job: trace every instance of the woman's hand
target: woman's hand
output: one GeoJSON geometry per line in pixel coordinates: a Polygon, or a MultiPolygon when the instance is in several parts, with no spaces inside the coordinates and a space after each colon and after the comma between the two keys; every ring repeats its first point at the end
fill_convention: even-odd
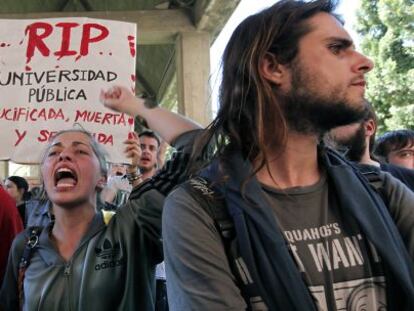
{"type": "Polygon", "coordinates": [[[109,89],[105,91],[101,89],[100,97],[100,101],[108,108],[118,112],[122,112],[134,117],[137,116],[142,109],[144,104],[144,100],[136,97],[130,90],[125,87],[121,86],[114,86],[109,89]]]}
{"type": "Polygon", "coordinates": [[[145,101],[149,99],[135,97],[133,93],[127,88],[120,86],[114,86],[106,91],[102,90],[100,94],[100,101],[107,107],[118,112],[125,113],[133,117],[138,116],[145,120],[149,128],[156,132],[168,143],[170,143],[181,134],[192,130],[199,129],[202,127],[190,119],[168,110],[160,106],[145,107],[145,101]]]}

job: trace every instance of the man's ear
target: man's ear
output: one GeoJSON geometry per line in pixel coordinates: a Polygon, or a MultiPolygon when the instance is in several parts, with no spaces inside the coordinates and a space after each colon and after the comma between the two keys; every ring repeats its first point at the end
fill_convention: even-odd
{"type": "Polygon", "coordinates": [[[286,66],[279,63],[276,58],[275,55],[270,53],[266,53],[266,54],[260,63],[260,71],[264,78],[272,82],[277,85],[282,85],[286,78],[288,74],[286,66]]]}
{"type": "Polygon", "coordinates": [[[365,120],[364,124],[366,136],[368,136],[370,137],[375,134],[376,130],[376,125],[373,119],[370,119],[366,121],[365,120]]]}

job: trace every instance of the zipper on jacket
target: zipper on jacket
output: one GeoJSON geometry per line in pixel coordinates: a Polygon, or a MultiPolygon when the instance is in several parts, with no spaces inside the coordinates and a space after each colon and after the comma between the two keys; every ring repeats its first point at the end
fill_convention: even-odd
{"type": "Polygon", "coordinates": [[[70,264],[67,264],[64,269],[64,275],[67,277],[69,277],[71,273],[70,270],[70,264]]]}
{"type": "Polygon", "coordinates": [[[67,296],[66,301],[67,299],[67,306],[68,306],[67,310],[72,310],[72,298],[71,300],[72,295],[71,278],[72,273],[71,272],[71,261],[65,265],[64,272],[64,274],[66,282],[66,289],[65,291],[67,296]]]}

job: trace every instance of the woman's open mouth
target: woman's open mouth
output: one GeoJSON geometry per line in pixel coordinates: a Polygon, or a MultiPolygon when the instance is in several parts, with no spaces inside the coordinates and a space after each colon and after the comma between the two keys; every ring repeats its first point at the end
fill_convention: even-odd
{"type": "Polygon", "coordinates": [[[62,167],[58,169],[57,169],[54,175],[55,185],[58,188],[65,188],[72,187],[76,186],[76,185],[78,181],[76,172],[66,167],[62,167]]]}

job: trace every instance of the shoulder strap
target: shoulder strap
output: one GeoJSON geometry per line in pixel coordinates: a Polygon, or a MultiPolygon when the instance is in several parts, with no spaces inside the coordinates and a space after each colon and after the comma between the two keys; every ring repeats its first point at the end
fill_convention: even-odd
{"type": "Polygon", "coordinates": [[[210,182],[205,179],[201,177],[196,177],[189,180],[186,187],[189,191],[192,196],[200,205],[211,217],[214,221],[214,223],[223,240],[226,247],[235,237],[234,223],[227,210],[224,199],[218,196],[214,191],[211,186],[210,182]]]}
{"type": "Polygon", "coordinates": [[[188,192],[209,215],[213,219],[215,226],[221,237],[229,264],[232,272],[236,280],[236,284],[239,288],[248,307],[247,310],[268,310],[263,308],[262,299],[257,288],[252,281],[250,273],[243,259],[240,255],[238,245],[234,222],[227,209],[224,198],[217,194],[209,181],[199,176],[186,181],[182,185],[188,192]]]}
{"type": "Polygon", "coordinates": [[[38,245],[39,241],[39,237],[43,227],[36,226],[27,228],[28,235],[23,253],[19,264],[18,279],[18,291],[20,311],[23,309],[23,292],[24,294],[23,286],[25,273],[30,263],[33,253],[33,252],[38,245]]]}
{"type": "Polygon", "coordinates": [[[378,191],[383,185],[383,181],[378,171],[374,169],[372,170],[361,170],[362,175],[365,176],[365,177],[373,188],[378,191]]]}
{"type": "Polygon", "coordinates": [[[377,167],[369,165],[361,164],[355,162],[349,161],[346,159],[335,150],[330,148],[325,148],[323,152],[326,152],[330,156],[334,158],[337,162],[342,163],[344,162],[352,168],[356,174],[360,174],[363,175],[373,189],[381,195],[382,198],[381,190],[383,186],[383,180],[380,174],[380,169],[377,167]]]}
{"type": "Polygon", "coordinates": [[[384,193],[383,184],[384,184],[383,179],[381,176],[379,169],[374,168],[370,169],[364,168],[360,170],[361,174],[366,178],[370,185],[380,197],[381,199],[384,203],[387,208],[388,208],[388,198],[386,194],[384,193]]]}

